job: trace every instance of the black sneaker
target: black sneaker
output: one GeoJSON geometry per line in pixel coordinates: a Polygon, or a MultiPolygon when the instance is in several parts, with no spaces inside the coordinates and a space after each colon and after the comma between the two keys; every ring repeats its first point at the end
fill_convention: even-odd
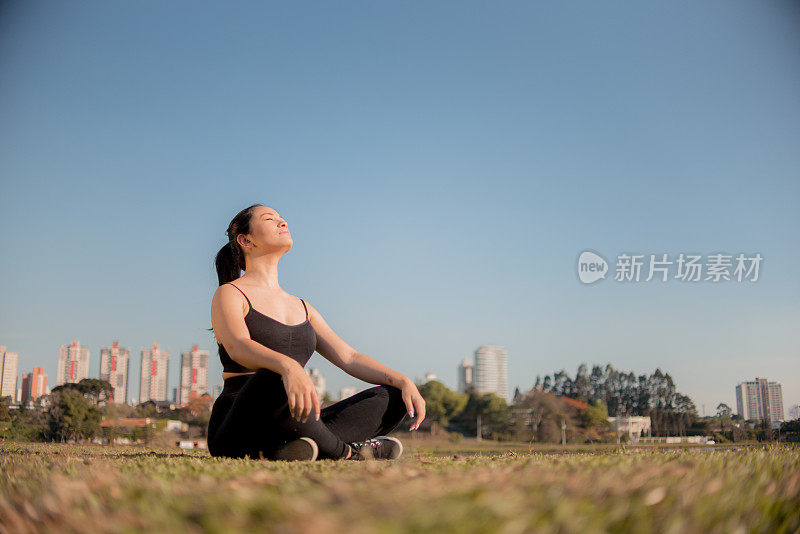
{"type": "Polygon", "coordinates": [[[276,450],[272,457],[273,460],[298,461],[312,461],[317,459],[318,455],[318,447],[316,443],[313,439],[306,437],[302,437],[298,439],[290,441],[276,450]]]}
{"type": "Polygon", "coordinates": [[[403,446],[399,439],[387,436],[378,436],[366,441],[349,443],[354,453],[349,459],[356,460],[380,459],[391,460],[396,459],[402,454],[403,446]]]}

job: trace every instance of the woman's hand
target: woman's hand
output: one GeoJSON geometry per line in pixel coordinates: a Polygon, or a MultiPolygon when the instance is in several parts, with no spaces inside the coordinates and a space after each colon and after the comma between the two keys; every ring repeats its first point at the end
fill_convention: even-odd
{"type": "Polygon", "coordinates": [[[415,384],[409,379],[405,379],[401,388],[402,396],[406,406],[409,416],[413,418],[416,412],[417,418],[409,429],[410,430],[417,430],[424,419],[426,414],[426,404],[424,399],[419,392],[415,384]]]}
{"type": "Polygon", "coordinates": [[[288,370],[281,375],[282,379],[287,395],[290,413],[296,419],[301,422],[305,423],[312,412],[318,421],[320,417],[321,405],[315,388],[309,376],[305,371],[303,367],[296,363],[289,366],[288,370]]]}

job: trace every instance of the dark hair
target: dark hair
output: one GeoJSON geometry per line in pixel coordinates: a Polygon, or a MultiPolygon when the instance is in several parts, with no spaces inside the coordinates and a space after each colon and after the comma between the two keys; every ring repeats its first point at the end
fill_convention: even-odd
{"type": "Polygon", "coordinates": [[[254,204],[238,213],[231,221],[226,232],[229,241],[217,253],[215,259],[215,264],[220,286],[224,284],[232,281],[240,277],[242,271],[245,270],[245,263],[244,252],[235,238],[240,234],[250,234],[250,223],[254,209],[262,204],[254,204]]]}
{"type": "MultiPolygon", "coordinates": [[[[254,204],[239,212],[231,221],[226,231],[228,242],[222,246],[216,255],[215,260],[215,266],[220,286],[232,281],[240,277],[241,273],[246,267],[245,263],[244,252],[235,238],[240,234],[250,234],[250,223],[254,209],[264,205],[258,204],[254,204]]],[[[213,327],[207,330],[213,331],[213,327]]]]}

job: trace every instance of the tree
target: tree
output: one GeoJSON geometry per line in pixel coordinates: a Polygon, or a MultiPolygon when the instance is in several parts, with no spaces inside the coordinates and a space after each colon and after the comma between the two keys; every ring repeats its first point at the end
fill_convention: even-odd
{"type": "Polygon", "coordinates": [[[156,402],[149,400],[139,404],[135,409],[135,413],[136,417],[141,418],[148,418],[155,417],[158,413],[158,408],[156,402]]]}
{"type": "Polygon", "coordinates": [[[95,406],[99,406],[106,403],[109,399],[113,390],[111,385],[108,381],[97,379],[87,378],[75,383],[68,383],[54,387],[51,392],[60,392],[66,390],[72,390],[76,391],[82,395],[95,406]]]}
{"type": "Polygon", "coordinates": [[[725,427],[726,423],[730,424],[732,411],[731,407],[724,403],[720,403],[716,409],[716,414],[719,419],[720,423],[721,431],[725,433],[725,427]]]}
{"type": "Polygon", "coordinates": [[[589,377],[586,364],[581,364],[578,368],[576,374],[573,391],[571,397],[587,401],[592,398],[591,378],[589,377]]]}
{"type": "Polygon", "coordinates": [[[435,420],[443,427],[447,427],[451,417],[463,410],[467,403],[467,395],[451,390],[438,380],[431,380],[420,386],[418,389],[426,404],[426,415],[435,420]]]}
{"type": "Polygon", "coordinates": [[[687,396],[676,392],[675,397],[675,412],[677,416],[677,429],[679,433],[685,433],[687,428],[691,427],[697,417],[697,413],[696,408],[692,400],[687,396]]]}
{"type": "Polygon", "coordinates": [[[603,402],[598,400],[593,403],[586,409],[582,413],[582,417],[584,424],[590,427],[598,426],[605,427],[610,426],[611,423],[608,420],[608,412],[607,408],[603,402]]]}
{"type": "Polygon", "coordinates": [[[470,393],[463,410],[451,418],[451,423],[464,433],[470,435],[477,435],[477,415],[481,415],[482,434],[492,437],[506,432],[510,424],[509,410],[505,400],[494,393],[482,394],[474,392],[470,393]]]}
{"type": "Polygon", "coordinates": [[[11,403],[12,398],[9,395],[4,397],[0,397],[0,421],[7,421],[12,420],[8,409],[11,403]]]}
{"type": "Polygon", "coordinates": [[[800,442],[800,418],[790,421],[786,421],[781,423],[780,431],[786,441],[800,442]]]}
{"type": "Polygon", "coordinates": [[[19,441],[44,441],[47,436],[47,432],[48,428],[46,414],[36,408],[26,409],[23,405],[11,415],[11,422],[6,432],[4,437],[19,441]]]}
{"type": "Polygon", "coordinates": [[[96,407],[74,388],[63,388],[50,394],[50,404],[48,410],[48,436],[51,440],[88,439],[94,437],[100,430],[101,413],[96,407]]]}

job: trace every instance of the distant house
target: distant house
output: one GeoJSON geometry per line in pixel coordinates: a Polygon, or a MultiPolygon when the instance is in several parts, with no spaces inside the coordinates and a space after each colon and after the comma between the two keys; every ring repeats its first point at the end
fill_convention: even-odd
{"type": "Polygon", "coordinates": [[[619,416],[617,417],[609,417],[608,421],[614,426],[614,431],[620,436],[627,433],[630,443],[638,443],[642,432],[647,432],[649,437],[651,430],[651,420],[649,416],[619,416]]]}

